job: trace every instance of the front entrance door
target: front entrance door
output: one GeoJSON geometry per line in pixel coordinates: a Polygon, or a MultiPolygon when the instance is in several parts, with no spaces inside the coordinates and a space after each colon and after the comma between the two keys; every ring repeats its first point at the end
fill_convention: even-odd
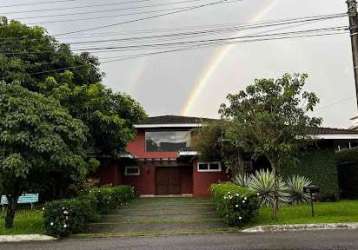
{"type": "Polygon", "coordinates": [[[156,169],[156,194],[158,195],[179,194],[181,193],[181,188],[180,175],[179,168],[175,167],[161,167],[156,169]]]}

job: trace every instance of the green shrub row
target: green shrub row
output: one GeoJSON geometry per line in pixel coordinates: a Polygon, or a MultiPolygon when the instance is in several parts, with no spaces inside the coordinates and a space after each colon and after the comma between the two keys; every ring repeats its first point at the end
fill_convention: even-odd
{"type": "Polygon", "coordinates": [[[296,175],[304,176],[310,178],[313,184],[320,186],[320,194],[319,196],[321,201],[333,201],[339,199],[338,175],[336,161],[334,151],[333,149],[318,149],[314,148],[309,152],[302,153],[302,154],[299,158],[299,164],[292,166],[287,166],[282,168],[281,174],[284,178],[296,175]]]}
{"type": "Polygon", "coordinates": [[[241,187],[232,183],[224,183],[222,184],[213,184],[211,187],[213,201],[216,207],[217,212],[220,217],[224,218],[225,222],[230,225],[243,226],[249,222],[258,214],[259,204],[257,194],[253,192],[246,188],[241,187]]]}
{"type": "Polygon", "coordinates": [[[135,193],[133,188],[129,186],[117,186],[115,187],[109,187],[95,188],[83,193],[76,198],[71,199],[54,201],[46,203],[44,209],[44,223],[47,234],[58,237],[64,237],[74,233],[82,232],[86,230],[88,223],[97,221],[101,215],[108,213],[110,210],[118,208],[124,205],[135,197],[135,193]]]}

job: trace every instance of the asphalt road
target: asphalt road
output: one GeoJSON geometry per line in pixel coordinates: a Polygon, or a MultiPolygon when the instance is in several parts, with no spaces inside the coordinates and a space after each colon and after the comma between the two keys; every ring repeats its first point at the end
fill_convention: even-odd
{"type": "Polygon", "coordinates": [[[45,249],[62,250],[67,250],[71,249],[80,250],[100,249],[106,250],[129,249],[151,249],[155,250],[166,249],[193,249],[197,250],[210,249],[220,249],[231,250],[235,249],[272,250],[281,250],[314,249],[337,250],[358,249],[358,231],[350,230],[345,230],[329,231],[315,231],[275,233],[239,234],[215,234],[196,236],[179,236],[142,238],[138,237],[126,238],[105,238],[69,239],[53,242],[39,243],[17,243],[1,244],[0,249],[13,250],[18,250],[22,249],[31,250],[41,250],[45,249]]]}

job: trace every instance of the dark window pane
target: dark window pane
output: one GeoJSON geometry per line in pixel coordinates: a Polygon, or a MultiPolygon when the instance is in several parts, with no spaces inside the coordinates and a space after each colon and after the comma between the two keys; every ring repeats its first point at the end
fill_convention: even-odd
{"type": "Polygon", "coordinates": [[[127,167],[126,170],[126,174],[129,175],[139,175],[140,171],[139,172],[139,167],[127,167]]]}
{"type": "Polygon", "coordinates": [[[182,149],[186,149],[190,147],[191,136],[190,135],[190,131],[162,131],[158,132],[145,132],[146,150],[148,152],[176,152],[182,149]]]}
{"type": "Polygon", "coordinates": [[[210,163],[210,169],[213,170],[219,170],[220,168],[220,167],[219,163],[210,163]]]}
{"type": "Polygon", "coordinates": [[[198,167],[199,170],[208,170],[208,164],[206,163],[200,163],[198,167]]]}

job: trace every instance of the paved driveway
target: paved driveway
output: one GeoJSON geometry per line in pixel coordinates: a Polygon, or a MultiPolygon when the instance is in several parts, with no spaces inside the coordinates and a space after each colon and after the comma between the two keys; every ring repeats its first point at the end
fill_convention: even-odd
{"type": "Polygon", "coordinates": [[[343,250],[358,249],[358,231],[348,231],[344,230],[336,231],[329,231],[317,231],[299,232],[246,234],[242,233],[224,234],[194,235],[157,237],[101,238],[71,239],[61,240],[56,242],[36,243],[0,244],[0,249],[9,250],[98,250],[128,250],[160,250],[164,249],[185,250],[261,250],[316,250],[320,249],[327,250],[343,250]]]}
{"type": "Polygon", "coordinates": [[[128,207],[117,210],[106,216],[98,223],[91,223],[88,234],[92,235],[113,236],[150,236],[167,235],[190,234],[221,232],[230,232],[238,229],[229,227],[223,223],[221,219],[217,217],[213,204],[209,199],[187,198],[142,198],[131,202],[128,207]]]}

